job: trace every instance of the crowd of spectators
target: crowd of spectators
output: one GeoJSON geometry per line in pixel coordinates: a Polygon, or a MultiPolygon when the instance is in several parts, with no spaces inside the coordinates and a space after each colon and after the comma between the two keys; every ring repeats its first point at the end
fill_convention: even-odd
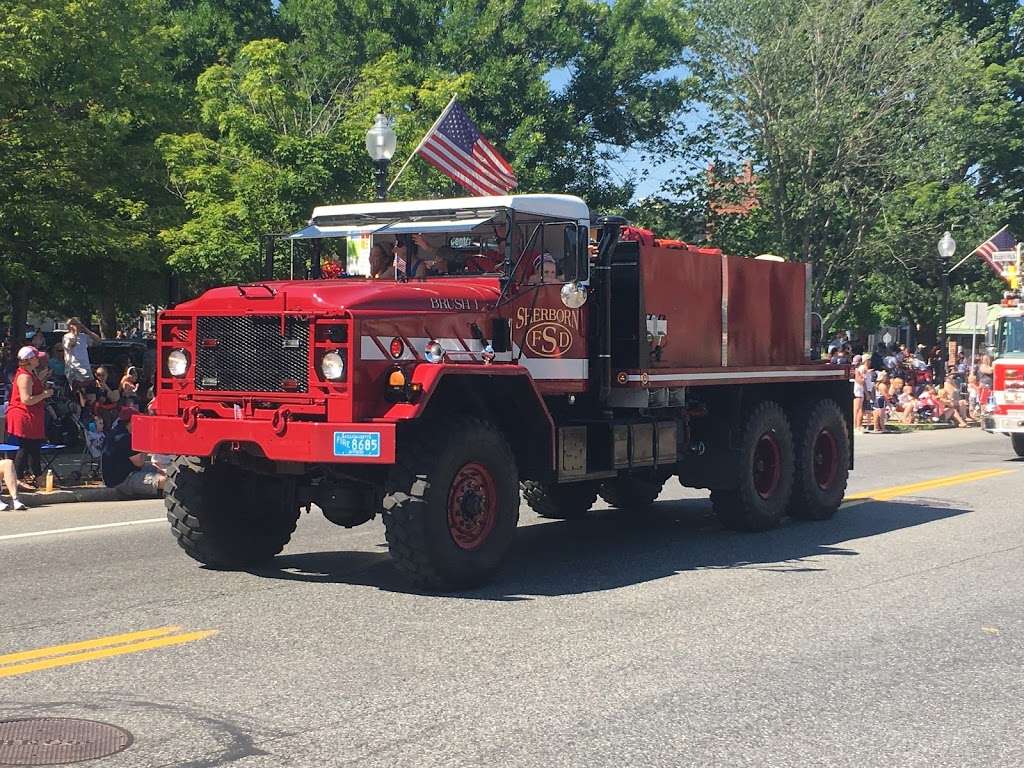
{"type": "MultiPolygon", "coordinates": [[[[3,370],[6,444],[19,446],[13,464],[17,477],[17,486],[23,490],[35,491],[41,481],[40,448],[46,442],[62,444],[85,443],[101,450],[105,440],[130,413],[145,407],[151,395],[151,381],[146,381],[139,366],[134,364],[128,354],[120,354],[109,364],[95,365],[90,353],[101,341],[100,336],[74,316],[67,321],[67,330],[48,343],[46,334],[37,331],[26,337],[27,343],[16,338],[0,346],[0,364],[3,370]]],[[[125,334],[119,331],[117,339],[125,339],[125,334]]]]}
{"type": "Polygon", "coordinates": [[[879,342],[871,354],[855,353],[854,347],[844,335],[839,334],[829,342],[825,355],[832,363],[852,366],[854,387],[853,416],[856,429],[885,433],[887,424],[944,423],[962,428],[980,422],[981,411],[991,397],[993,378],[992,358],[986,354],[976,355],[972,361],[961,351],[954,360],[947,361],[940,346],[929,348],[920,343],[914,351],[902,343],[887,344],[879,342]]]}

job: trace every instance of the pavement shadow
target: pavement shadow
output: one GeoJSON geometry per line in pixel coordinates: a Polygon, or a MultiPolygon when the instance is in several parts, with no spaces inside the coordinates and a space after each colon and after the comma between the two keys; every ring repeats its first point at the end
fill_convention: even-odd
{"type": "Polygon", "coordinates": [[[536,596],[559,596],[620,588],[671,576],[684,571],[721,568],[754,568],[787,574],[828,570],[828,557],[850,557],[859,553],[845,543],[966,514],[967,510],[943,506],[933,500],[914,502],[856,502],[827,522],[788,521],[778,529],[757,535],[725,531],[713,516],[708,500],[659,501],[649,513],[639,515],[617,510],[600,510],[579,521],[545,521],[520,527],[511,556],[493,583],[477,590],[440,595],[412,590],[384,552],[313,552],[277,556],[272,566],[251,572],[264,578],[371,586],[384,590],[449,598],[492,600],[521,600],[536,596]]]}

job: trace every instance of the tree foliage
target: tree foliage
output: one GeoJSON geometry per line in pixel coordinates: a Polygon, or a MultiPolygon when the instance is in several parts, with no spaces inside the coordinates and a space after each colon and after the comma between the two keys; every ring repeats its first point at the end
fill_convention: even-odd
{"type": "MultiPolygon", "coordinates": [[[[299,227],[315,204],[369,198],[374,175],[362,141],[378,110],[392,118],[399,139],[394,174],[453,95],[518,171],[520,190],[578,193],[596,210],[621,210],[664,235],[699,241],[710,231],[716,244],[738,254],[779,253],[814,265],[816,303],[830,325],[937,324],[941,275],[934,242],[951,228],[965,254],[1006,222],[1024,235],[1024,138],[1024,9],[1013,0],[375,0],[8,0],[0,8],[0,280],[19,324],[27,308],[103,315],[108,331],[116,314],[160,298],[166,264],[187,276],[191,288],[254,276],[261,234],[299,227]],[[626,150],[678,161],[679,177],[656,197],[633,201],[635,175],[620,176],[614,166],[626,150]],[[725,184],[747,157],[755,163],[758,206],[744,216],[716,214],[711,203],[748,193],[725,184]]],[[[390,192],[396,199],[462,194],[460,187],[416,158],[390,192]]],[[[1001,285],[973,258],[954,274],[954,298],[992,296],[1001,285]]]]}
{"type": "Polygon", "coordinates": [[[0,174],[0,281],[12,300],[15,325],[22,323],[29,300],[40,309],[89,309],[96,304],[111,321],[115,299],[129,304],[159,269],[161,259],[155,234],[168,215],[169,198],[161,191],[162,167],[154,146],[156,136],[173,125],[174,108],[163,55],[166,39],[156,4],[147,0],[37,0],[5,3],[0,12],[0,174]]]}
{"type": "MultiPolygon", "coordinates": [[[[605,162],[615,147],[658,142],[686,94],[677,79],[655,76],[680,58],[690,29],[687,15],[666,0],[626,0],[611,6],[597,0],[456,2],[382,2],[287,0],[280,5],[281,37],[250,42],[230,61],[213,65],[197,79],[198,125],[193,132],[165,136],[158,142],[170,170],[172,186],[189,212],[186,222],[164,233],[173,265],[207,282],[251,276],[261,233],[295,228],[317,201],[351,201],[371,195],[372,170],[362,140],[377,110],[392,116],[400,142],[395,162],[403,162],[453,95],[457,96],[482,130],[513,163],[524,191],[573,191],[600,205],[627,202],[632,187],[613,182],[605,162]],[[548,80],[555,69],[567,72],[568,86],[555,90],[548,80]]],[[[420,161],[412,162],[392,191],[397,198],[463,194],[451,181],[420,161]]]]}
{"type": "MultiPolygon", "coordinates": [[[[952,228],[973,246],[995,231],[985,229],[1008,211],[1001,201],[983,198],[978,180],[979,162],[991,135],[987,117],[1006,129],[1010,120],[1005,96],[987,71],[982,50],[961,24],[914,0],[708,0],[699,4],[699,27],[692,64],[710,115],[699,133],[686,137],[678,153],[683,160],[714,159],[724,179],[740,158],[752,158],[757,166],[759,207],[750,217],[713,217],[715,236],[728,248],[744,253],[772,252],[812,264],[816,278],[814,299],[828,327],[851,318],[851,307],[863,305],[865,289],[878,290],[880,275],[887,275],[885,298],[898,306],[912,283],[935,284],[938,268],[934,245],[944,228],[952,228]]],[[[703,202],[723,191],[692,175],[682,186],[703,202]]],[[[913,314],[909,301],[903,301],[902,314],[913,314]]],[[[927,323],[935,313],[918,311],[927,323]]]]}

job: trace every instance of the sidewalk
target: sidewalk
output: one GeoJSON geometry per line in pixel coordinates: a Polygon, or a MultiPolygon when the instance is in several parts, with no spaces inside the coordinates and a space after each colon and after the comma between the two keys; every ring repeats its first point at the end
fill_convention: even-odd
{"type": "Polygon", "coordinates": [[[132,500],[119,494],[115,489],[106,487],[102,485],[91,485],[89,486],[77,486],[66,488],[56,488],[52,493],[19,491],[18,498],[29,507],[46,506],[54,504],[69,503],[116,501],[121,500],[125,501],[132,500]]]}
{"type": "Polygon", "coordinates": [[[55,475],[65,479],[63,483],[55,478],[54,491],[50,493],[44,492],[45,476],[39,478],[40,490],[36,492],[19,491],[18,498],[29,507],[46,506],[54,504],[130,500],[111,488],[106,488],[100,479],[93,480],[89,478],[89,464],[81,465],[81,449],[62,450],[52,464],[55,475]],[[80,471],[86,476],[80,483],[70,483],[67,478],[75,471],[80,471]]]}

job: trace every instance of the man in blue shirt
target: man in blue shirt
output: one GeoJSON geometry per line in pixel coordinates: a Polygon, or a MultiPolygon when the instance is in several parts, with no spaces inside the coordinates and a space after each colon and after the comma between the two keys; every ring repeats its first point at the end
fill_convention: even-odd
{"type": "Polygon", "coordinates": [[[101,465],[105,486],[117,489],[120,494],[126,497],[155,497],[160,495],[166,482],[166,474],[151,462],[146,454],[133,452],[131,444],[131,418],[138,412],[130,407],[124,407],[120,410],[118,420],[106,438],[103,449],[101,465]]]}

